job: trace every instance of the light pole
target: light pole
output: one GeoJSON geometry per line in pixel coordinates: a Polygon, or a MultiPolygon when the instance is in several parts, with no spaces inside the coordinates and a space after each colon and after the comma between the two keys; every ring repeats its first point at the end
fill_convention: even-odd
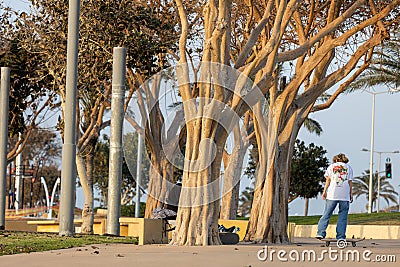
{"type": "MultiPolygon", "coordinates": [[[[379,155],[377,173],[378,173],[377,198],[377,213],[379,213],[380,207],[380,185],[381,175],[380,177],[381,169],[381,155],[384,154],[396,154],[400,153],[400,151],[396,150],[394,151],[371,151],[374,153],[376,153],[379,155]]],[[[371,152],[369,149],[364,148],[360,151],[364,151],[371,152]]],[[[372,191],[370,186],[369,190],[372,191]]],[[[370,172],[372,172],[371,170],[370,172]]],[[[371,176],[371,173],[370,174],[371,176]]]]}
{"type": "Polygon", "coordinates": [[[372,92],[365,90],[365,91],[373,96],[372,100],[371,129],[371,146],[369,152],[370,150],[370,169],[369,186],[368,209],[368,213],[372,213],[372,197],[373,191],[372,193],[373,181],[373,162],[374,142],[374,134],[375,114],[375,96],[378,94],[399,92],[400,90],[398,89],[390,89],[389,91],[385,92],[372,92]]]}
{"type": "Polygon", "coordinates": [[[67,59],[66,74],[66,92],[64,126],[64,143],[62,147],[62,160],[61,183],[61,196],[59,214],[59,236],[72,236],[74,233],[74,226],[73,221],[74,217],[75,197],[76,167],[76,163],[75,159],[76,153],[76,112],[77,94],[78,72],[78,50],[79,28],[80,6],[80,0],[69,0],[68,17],[67,59]]]}
{"type": "Polygon", "coordinates": [[[0,230],[4,230],[6,221],[5,217],[6,207],[6,180],[7,158],[8,122],[9,101],[10,81],[10,69],[6,67],[1,67],[0,72],[0,118],[2,123],[0,125],[0,230]]]}

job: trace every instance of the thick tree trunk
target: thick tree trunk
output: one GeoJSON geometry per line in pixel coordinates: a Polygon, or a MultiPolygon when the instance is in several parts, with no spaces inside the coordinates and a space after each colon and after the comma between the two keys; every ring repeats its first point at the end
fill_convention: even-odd
{"type": "Polygon", "coordinates": [[[182,0],[175,0],[181,24],[181,35],[179,41],[180,58],[178,63],[183,63],[177,69],[177,74],[180,94],[182,98],[187,132],[184,169],[182,188],[176,224],[175,234],[171,243],[177,245],[212,245],[221,244],[218,232],[218,221],[220,206],[220,200],[219,181],[222,157],[227,136],[231,130],[229,125],[234,125],[233,115],[225,115],[224,122],[220,121],[223,113],[225,102],[230,94],[226,92],[226,87],[229,83],[226,74],[226,68],[217,65],[213,66],[210,62],[226,65],[230,64],[230,18],[232,1],[210,1],[205,4],[203,9],[204,19],[204,31],[205,43],[202,56],[203,65],[199,76],[198,93],[194,94],[190,84],[187,55],[187,39],[189,31],[189,23],[182,0]]]}
{"type": "Polygon", "coordinates": [[[173,172],[174,170],[172,165],[167,158],[163,157],[162,161],[154,158],[151,159],[150,173],[150,177],[148,189],[148,196],[146,201],[145,218],[152,218],[152,212],[157,208],[162,208],[165,203],[168,196],[168,193],[174,184],[174,179],[173,172]]]}
{"type": "MultiPolygon", "coordinates": [[[[176,245],[217,245],[221,244],[218,231],[218,217],[220,209],[219,192],[219,183],[218,178],[220,174],[220,169],[222,157],[223,146],[219,145],[213,161],[208,167],[212,149],[211,147],[204,147],[205,154],[200,153],[198,158],[186,164],[183,179],[183,185],[179,205],[178,215],[176,221],[176,229],[171,244],[176,245]],[[208,166],[205,168],[201,167],[208,166]]],[[[191,154],[194,150],[186,148],[186,154],[191,154]]]]}
{"type": "Polygon", "coordinates": [[[278,159],[274,153],[268,153],[268,159],[266,173],[259,172],[258,179],[265,175],[264,182],[258,185],[254,192],[254,198],[250,217],[249,224],[245,238],[246,241],[253,241],[263,243],[288,243],[287,228],[287,214],[288,216],[287,200],[288,196],[287,181],[289,179],[287,171],[288,167],[283,160],[278,159]]]}
{"type": "MultiPolygon", "coordinates": [[[[229,220],[235,220],[237,215],[238,205],[239,200],[240,182],[240,177],[238,178],[234,177],[234,182],[233,180],[234,186],[224,195],[223,195],[220,214],[220,219],[229,220]]],[[[224,178],[224,186],[223,190],[225,191],[226,187],[225,186],[225,175],[224,178]]]]}
{"type": "MultiPolygon", "coordinates": [[[[242,173],[243,162],[246,152],[248,145],[244,145],[242,141],[235,138],[235,146],[230,156],[229,157],[229,161],[225,169],[223,178],[224,180],[223,185],[221,210],[220,215],[220,219],[231,220],[235,220],[237,213],[239,198],[240,180],[242,173]]],[[[237,138],[241,138],[240,134],[237,138]]]]}
{"type": "Polygon", "coordinates": [[[269,110],[267,124],[262,118],[261,107],[258,103],[253,110],[256,116],[255,123],[255,129],[259,152],[259,161],[253,203],[245,239],[247,241],[275,243],[285,243],[289,242],[287,234],[288,208],[290,164],[292,155],[292,145],[297,134],[295,127],[295,123],[294,116],[290,116],[288,111],[285,118],[280,118],[280,113],[273,112],[276,110],[283,110],[282,107],[270,107],[269,110]],[[285,125],[284,129],[280,129],[279,124],[279,120],[284,120],[290,118],[285,125]]]}
{"type": "Polygon", "coordinates": [[[220,114],[222,107],[214,104],[217,102],[204,103],[200,102],[197,114],[202,114],[195,116],[194,107],[190,102],[185,108],[185,115],[187,135],[186,144],[184,170],[183,174],[181,196],[180,194],[178,214],[176,221],[176,230],[171,243],[175,245],[216,245],[221,244],[218,231],[218,222],[220,207],[220,172],[224,147],[228,133],[220,124],[215,122],[209,114],[220,114]]]}

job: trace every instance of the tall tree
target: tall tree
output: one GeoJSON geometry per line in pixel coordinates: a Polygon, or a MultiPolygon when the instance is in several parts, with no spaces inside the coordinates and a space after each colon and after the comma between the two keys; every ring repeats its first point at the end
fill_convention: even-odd
{"type": "MultiPolygon", "coordinates": [[[[169,82],[170,70],[167,70],[152,77],[148,80],[139,73],[128,72],[128,80],[131,87],[138,88],[133,96],[130,107],[135,106],[132,110],[128,110],[126,118],[145,141],[146,150],[151,163],[149,173],[148,196],[146,202],[145,218],[150,218],[154,209],[162,207],[168,198],[168,193],[173,187],[178,178],[176,170],[181,174],[183,158],[180,152],[185,146],[186,137],[185,126],[180,125],[184,118],[183,110],[179,109],[182,105],[181,101],[177,101],[179,93],[176,89],[168,92],[163,90],[164,84],[162,80],[169,82]],[[174,122],[167,125],[166,123],[170,118],[174,122]],[[168,107],[164,109],[164,105],[168,107]]],[[[164,55],[171,64],[176,63],[179,57],[176,53],[176,45],[180,34],[176,30],[179,26],[179,17],[176,16],[176,5],[174,0],[160,1],[162,0],[154,0],[145,3],[152,8],[161,20],[166,21],[171,25],[174,32],[168,31],[170,40],[172,45],[168,48],[168,54],[164,55]]],[[[187,1],[186,9],[193,14],[188,20],[188,27],[193,30],[188,34],[190,37],[190,47],[187,52],[189,57],[200,57],[198,51],[202,41],[198,37],[202,35],[202,30],[200,26],[201,17],[197,15],[203,2],[187,1]]]]}
{"type": "MultiPolygon", "coordinates": [[[[22,156],[24,168],[26,170],[32,170],[32,172],[25,171],[29,173],[32,179],[22,179],[21,184],[21,188],[24,188],[22,205],[25,207],[31,207],[42,204],[44,196],[41,183],[41,177],[45,177],[48,187],[52,188],[57,178],[60,177],[60,171],[58,168],[61,156],[61,152],[60,137],[55,133],[46,129],[36,127],[32,131],[22,151],[22,156]]],[[[11,179],[11,188],[15,187],[15,182],[11,179]]],[[[8,181],[8,185],[10,185],[10,181],[8,181]]]]}
{"type": "Polygon", "coordinates": [[[27,142],[33,130],[44,121],[44,116],[48,114],[49,109],[53,108],[54,101],[53,94],[46,86],[46,79],[42,79],[40,75],[42,68],[43,58],[38,54],[31,54],[26,48],[20,40],[23,33],[16,23],[11,20],[12,9],[4,7],[0,2],[0,22],[1,26],[0,53],[0,66],[10,68],[10,84],[11,86],[9,94],[9,123],[8,130],[9,136],[7,160],[10,162],[20,153],[27,142]]]}
{"type": "MultiPolygon", "coordinates": [[[[82,2],[80,24],[78,98],[77,114],[79,124],[77,138],[77,150],[76,159],[78,175],[85,195],[85,204],[82,215],[83,220],[82,227],[82,233],[93,233],[93,207],[94,203],[93,192],[93,164],[95,156],[95,149],[101,130],[109,125],[109,121],[104,121],[103,117],[109,104],[111,93],[112,48],[118,46],[126,46],[128,51],[127,63],[129,75],[136,72],[145,76],[150,75],[163,65],[166,60],[158,56],[167,50],[171,45],[170,33],[175,30],[155,15],[154,11],[139,1],[107,1],[87,0],[82,2]]],[[[47,86],[54,89],[60,96],[60,105],[64,111],[65,103],[65,75],[68,1],[32,0],[32,14],[21,14],[19,22],[25,33],[22,41],[32,54],[41,54],[45,58],[44,67],[45,74],[50,80],[47,86]]],[[[63,129],[63,121],[61,117],[59,125],[63,129]]],[[[136,87],[130,89],[135,91],[136,87]]]]}
{"type": "Polygon", "coordinates": [[[177,219],[176,234],[172,243],[179,245],[202,245],[219,244],[217,221],[219,212],[218,189],[216,181],[219,177],[225,141],[236,120],[251,108],[254,114],[254,124],[260,158],[253,204],[246,239],[262,242],[287,242],[287,219],[289,187],[289,168],[298,131],[308,114],[328,108],[345,89],[369,64],[373,48],[390,35],[389,31],[397,26],[399,1],[333,1],[327,2],[295,0],[234,2],[229,0],[209,1],[203,4],[202,25],[203,30],[200,80],[195,87],[191,86],[190,58],[187,54],[190,28],[188,20],[195,15],[188,12],[182,0],[175,0],[180,19],[179,64],[177,71],[179,89],[185,115],[187,136],[182,191],[177,219]],[[280,65],[287,62],[296,68],[287,86],[281,86],[277,79],[280,65]],[[316,103],[318,98],[339,82],[343,82],[324,103],[316,103]],[[266,99],[262,95],[268,95],[268,112],[264,121],[260,100],[266,99]],[[229,73],[230,63],[241,75],[229,73]],[[339,58],[346,51],[346,61],[339,58]],[[250,81],[254,82],[252,86],[246,87],[250,81]]]}
{"type": "MultiPolygon", "coordinates": [[[[277,51],[277,61],[288,59],[289,63],[296,53],[299,57],[292,64],[295,68],[289,83],[281,91],[281,86],[273,85],[269,91],[270,97],[268,118],[266,123],[268,129],[259,132],[261,143],[266,144],[259,152],[264,155],[260,161],[261,166],[267,166],[258,172],[254,201],[247,234],[245,239],[263,242],[287,242],[287,207],[289,175],[288,169],[292,156],[294,143],[300,127],[310,112],[314,112],[328,108],[346,88],[369,64],[373,47],[380,43],[382,39],[387,38],[388,29],[394,24],[389,18],[383,25],[380,21],[380,16],[387,16],[398,5],[386,6],[370,1],[367,5],[362,1],[351,2],[339,1],[332,1],[325,6],[318,2],[309,1],[294,9],[292,14],[288,7],[284,14],[291,14],[291,19],[286,30],[298,38],[299,42],[293,46],[289,45],[282,47],[285,51],[277,51]],[[343,82],[335,92],[322,103],[317,103],[318,98],[339,82],[343,82]],[[352,47],[352,52],[348,54],[348,60],[343,61],[339,58],[348,46],[352,47]],[[353,41],[356,34],[368,40],[361,45],[353,41]],[[311,40],[320,38],[318,45],[314,44],[306,50],[302,50],[303,45],[308,46],[311,40]],[[307,53],[298,54],[301,50],[307,53]],[[359,69],[356,64],[361,64],[359,69]],[[348,75],[354,70],[353,75],[348,75]],[[316,13],[317,9],[322,12],[316,13]]],[[[260,124],[260,130],[264,124],[260,124]]]]}

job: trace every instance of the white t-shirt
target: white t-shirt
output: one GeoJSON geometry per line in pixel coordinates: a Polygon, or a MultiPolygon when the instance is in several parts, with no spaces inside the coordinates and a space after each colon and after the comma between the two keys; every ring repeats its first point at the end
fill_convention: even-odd
{"type": "Polygon", "coordinates": [[[353,171],[350,165],[342,162],[338,162],[330,165],[327,169],[324,176],[330,178],[331,180],[330,184],[327,190],[327,195],[326,199],[331,200],[335,200],[350,201],[350,187],[348,181],[353,179],[353,171]]]}

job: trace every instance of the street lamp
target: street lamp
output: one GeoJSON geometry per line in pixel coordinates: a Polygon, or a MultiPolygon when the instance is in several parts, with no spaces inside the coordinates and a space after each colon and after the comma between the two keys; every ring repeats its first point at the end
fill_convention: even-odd
{"type": "Polygon", "coordinates": [[[373,177],[373,162],[374,142],[374,134],[375,114],[375,97],[377,94],[390,93],[395,93],[400,91],[400,90],[396,88],[397,89],[390,89],[386,92],[373,92],[365,90],[364,91],[372,95],[373,96],[372,101],[372,109],[371,130],[371,146],[369,152],[370,150],[370,167],[369,188],[369,196],[368,209],[368,213],[372,213],[372,197],[373,191],[372,193],[373,177]]]}
{"type": "MultiPolygon", "coordinates": [[[[378,168],[377,173],[378,173],[377,198],[377,213],[379,213],[380,207],[380,184],[381,176],[380,178],[381,166],[381,155],[384,154],[396,154],[400,153],[400,151],[397,150],[393,151],[372,151],[368,149],[364,148],[360,150],[363,151],[377,153],[379,156],[378,164],[378,168]]],[[[370,187],[369,189],[371,193],[372,191],[372,187],[370,183],[370,187]]],[[[370,176],[371,178],[372,169],[370,169],[370,176]]],[[[372,202],[372,197],[368,198],[371,199],[371,204],[372,202]]],[[[370,196],[372,195],[370,192],[370,196]]],[[[372,208],[372,205],[371,206],[372,208]]]]}

